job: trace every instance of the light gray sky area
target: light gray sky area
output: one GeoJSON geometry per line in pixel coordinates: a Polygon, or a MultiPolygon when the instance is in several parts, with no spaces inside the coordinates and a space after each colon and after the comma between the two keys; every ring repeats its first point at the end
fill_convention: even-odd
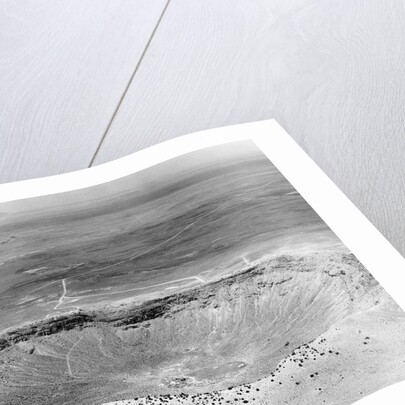
{"type": "Polygon", "coordinates": [[[220,169],[250,159],[259,159],[268,160],[251,140],[246,140],[205,148],[164,162],[120,179],[84,189],[39,197],[8,202],[0,204],[0,223],[5,220],[6,222],[17,214],[23,214],[44,213],[61,209],[66,213],[71,210],[88,209],[92,207],[96,208],[112,202],[116,204],[117,200],[136,201],[143,202],[145,198],[149,198],[157,193],[166,192],[177,184],[184,186],[185,182],[199,182],[199,174],[205,173],[203,177],[212,169],[220,169]]]}

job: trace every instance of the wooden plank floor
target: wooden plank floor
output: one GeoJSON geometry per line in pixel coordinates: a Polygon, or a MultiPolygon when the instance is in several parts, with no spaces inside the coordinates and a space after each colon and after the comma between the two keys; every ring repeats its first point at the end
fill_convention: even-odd
{"type": "Polygon", "coordinates": [[[4,182],[43,176],[84,168],[88,166],[99,144],[103,134],[146,46],[165,6],[165,0],[140,0],[112,1],[108,0],[16,1],[4,0],[0,7],[0,181],[4,182]]]}
{"type": "Polygon", "coordinates": [[[274,117],[398,249],[405,254],[405,159],[405,76],[403,70],[405,59],[405,3],[401,0],[358,0],[351,2],[340,0],[183,0],[126,2],[120,1],[107,2],[93,13],[86,3],[61,2],[54,6],[51,26],[39,28],[30,12],[10,12],[18,23],[10,24],[11,39],[26,25],[37,35],[23,35],[14,43],[3,34],[7,31],[1,23],[0,73],[10,60],[13,65],[0,76],[7,88],[1,87],[1,123],[2,148],[0,152],[1,182],[58,173],[108,161],[170,138],[203,129],[274,117]],[[83,31],[98,51],[77,41],[62,52],[60,46],[83,31]],[[77,81],[64,79],[66,72],[71,70],[70,63],[82,74],[77,81]],[[53,48],[43,62],[44,47],[45,35],[53,48]],[[140,20],[146,32],[129,28],[140,20]],[[104,22],[104,37],[100,30],[100,20],[104,22]],[[54,40],[50,32],[59,33],[54,40]],[[75,20],[70,26],[65,19],[75,20]],[[141,63],[136,66],[145,48],[141,63]],[[78,13],[79,7],[89,9],[78,13]],[[52,85],[46,85],[50,75],[52,85]]]}

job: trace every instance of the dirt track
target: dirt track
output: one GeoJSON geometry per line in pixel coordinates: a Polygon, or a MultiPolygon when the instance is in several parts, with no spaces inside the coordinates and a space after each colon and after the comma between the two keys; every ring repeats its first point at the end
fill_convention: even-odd
{"type": "MultiPolygon", "coordinates": [[[[15,342],[0,352],[1,398],[6,398],[6,404],[33,403],[98,404],[114,400],[147,397],[134,403],[158,403],[171,394],[171,403],[208,403],[216,397],[219,404],[237,398],[265,404],[271,397],[275,403],[305,403],[302,398],[308,398],[307,403],[331,403],[335,398],[349,401],[375,389],[405,378],[404,351],[405,322],[403,314],[353,255],[343,252],[324,251],[297,255],[281,255],[252,265],[238,274],[174,295],[135,306],[124,306],[108,311],[76,315],[81,321],[76,325],[73,313],[68,322],[44,333],[38,330],[19,343],[15,342]],[[328,384],[337,374],[343,375],[332,384],[328,384]]],[[[49,320],[41,326],[53,325],[49,320]]]]}

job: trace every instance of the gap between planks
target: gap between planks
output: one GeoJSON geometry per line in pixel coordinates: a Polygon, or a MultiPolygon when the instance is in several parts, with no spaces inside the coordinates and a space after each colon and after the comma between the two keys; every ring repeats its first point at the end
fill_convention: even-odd
{"type": "Polygon", "coordinates": [[[88,168],[94,165],[93,164],[107,135],[125,97],[140,66],[149,47],[160,24],[170,3],[171,0],[167,0],[167,1],[157,22],[153,30],[149,39],[146,44],[141,56],[136,64],[133,72],[116,106],[103,134],[97,147],[89,163],[88,168]]]}

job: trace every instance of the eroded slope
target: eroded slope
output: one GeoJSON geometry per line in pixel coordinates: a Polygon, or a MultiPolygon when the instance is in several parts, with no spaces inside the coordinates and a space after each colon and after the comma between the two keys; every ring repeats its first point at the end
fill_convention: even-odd
{"type": "MultiPolygon", "coordinates": [[[[162,299],[148,302],[140,306],[116,308],[103,312],[73,314],[17,330],[3,337],[0,358],[1,397],[8,403],[100,403],[119,399],[150,396],[148,401],[160,401],[159,395],[184,395],[173,397],[173,401],[186,401],[186,395],[218,391],[250,383],[262,384],[285,366],[282,362],[295,350],[329,332],[334,325],[347,321],[351,317],[392,301],[354,256],[345,252],[324,251],[299,255],[281,255],[258,262],[240,273],[202,287],[162,299]]],[[[319,359],[330,355],[329,348],[319,359]]],[[[298,370],[302,368],[298,363],[294,362],[298,370]]]]}

